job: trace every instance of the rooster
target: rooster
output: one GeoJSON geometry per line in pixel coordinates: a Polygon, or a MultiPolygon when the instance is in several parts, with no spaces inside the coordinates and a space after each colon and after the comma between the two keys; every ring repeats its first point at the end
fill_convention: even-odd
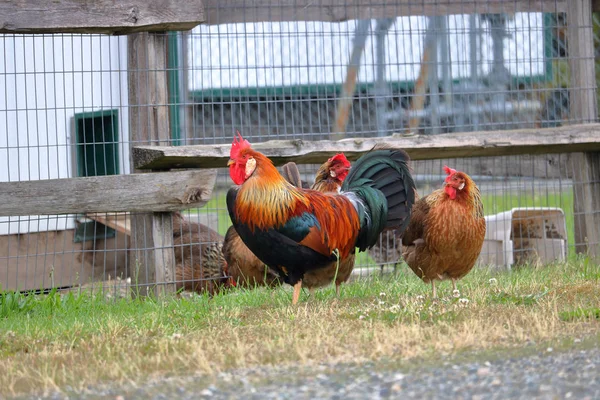
{"type": "MultiPolygon", "coordinates": [[[[223,245],[223,251],[232,279],[240,285],[249,287],[262,286],[274,287],[281,283],[277,274],[254,255],[243,242],[232,224],[227,231],[223,245]]],[[[350,163],[344,155],[340,153],[329,159],[318,169],[312,189],[324,192],[339,192],[341,184],[347,175],[350,168],[350,163]]],[[[301,180],[300,173],[295,163],[291,162],[281,166],[281,174],[288,182],[297,187],[308,188],[307,184],[301,180]]],[[[326,285],[333,280],[334,273],[324,276],[317,274],[313,277],[309,277],[307,273],[303,284],[310,289],[326,285]]],[[[338,275],[340,282],[347,280],[342,270],[338,275]]],[[[349,267],[351,272],[354,262],[349,267]]]]}
{"type": "Polygon", "coordinates": [[[375,244],[380,233],[386,229],[407,229],[414,200],[414,183],[408,167],[409,156],[403,151],[391,149],[373,150],[359,159],[344,182],[341,193],[333,194],[297,188],[285,180],[266,156],[252,149],[250,143],[238,133],[232,144],[229,162],[230,176],[235,184],[227,193],[227,208],[234,227],[248,248],[263,262],[278,273],[282,280],[294,287],[292,303],[296,304],[299,298],[303,277],[306,272],[325,267],[338,260],[345,260],[357,247],[362,252],[375,244]]]}
{"type": "MultiPolygon", "coordinates": [[[[276,272],[269,268],[252,253],[244,243],[237,233],[233,225],[227,230],[223,244],[223,254],[228,265],[232,280],[242,287],[252,287],[263,286],[274,287],[280,285],[281,282],[276,272]]],[[[301,180],[300,173],[295,163],[291,162],[281,167],[283,177],[292,184],[298,187],[307,187],[308,185],[301,180]]]]}
{"type": "Polygon", "coordinates": [[[415,273],[426,283],[432,282],[433,298],[437,297],[435,280],[452,279],[454,293],[457,293],[456,281],[466,275],[473,267],[481,251],[486,229],[483,206],[478,187],[466,173],[444,166],[444,170],[447,175],[443,187],[418,200],[414,206],[410,223],[402,238],[404,260],[415,273]]]}
{"type": "Polygon", "coordinates": [[[175,277],[177,290],[181,288],[199,293],[206,291],[211,296],[221,288],[233,284],[232,280],[227,278],[228,274],[227,264],[222,252],[222,236],[215,231],[204,225],[187,221],[179,212],[174,212],[173,217],[173,238],[175,262],[175,277]]]}

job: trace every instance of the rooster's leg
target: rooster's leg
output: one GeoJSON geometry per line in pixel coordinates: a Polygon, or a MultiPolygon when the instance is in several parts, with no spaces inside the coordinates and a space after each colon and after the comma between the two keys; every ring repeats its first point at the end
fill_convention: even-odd
{"type": "Polygon", "coordinates": [[[437,293],[435,284],[435,280],[432,279],[431,281],[432,285],[433,297],[434,299],[437,298],[437,293]]]}
{"type": "Polygon", "coordinates": [[[456,291],[457,291],[456,279],[454,278],[452,278],[453,292],[456,291]]]}
{"type": "Polygon", "coordinates": [[[339,299],[340,295],[340,284],[338,283],[336,283],[336,297],[338,297],[339,299]]]}
{"type": "Polygon", "coordinates": [[[300,296],[302,284],[302,282],[300,279],[294,286],[293,294],[292,305],[298,304],[297,303],[298,301],[300,296]]]}

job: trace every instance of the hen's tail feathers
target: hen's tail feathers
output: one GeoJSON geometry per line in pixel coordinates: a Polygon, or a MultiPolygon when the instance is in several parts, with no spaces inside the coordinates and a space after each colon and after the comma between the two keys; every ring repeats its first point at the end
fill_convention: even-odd
{"type": "Polygon", "coordinates": [[[297,166],[294,162],[289,162],[281,167],[282,171],[282,176],[290,183],[295,186],[299,188],[303,188],[305,186],[301,179],[301,175],[297,166]]]}
{"type": "Polygon", "coordinates": [[[398,149],[378,149],[370,152],[361,157],[352,167],[342,186],[342,192],[352,192],[363,202],[357,207],[361,221],[361,226],[357,241],[357,246],[362,251],[373,246],[378,241],[379,235],[383,230],[396,229],[401,236],[409,224],[412,207],[415,201],[415,186],[408,163],[410,159],[405,151],[398,149]]]}

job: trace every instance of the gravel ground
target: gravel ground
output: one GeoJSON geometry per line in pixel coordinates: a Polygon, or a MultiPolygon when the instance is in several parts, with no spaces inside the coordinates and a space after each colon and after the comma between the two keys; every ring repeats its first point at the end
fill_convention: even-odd
{"type": "Polygon", "coordinates": [[[310,368],[257,368],[221,373],[215,378],[200,377],[172,378],[154,382],[141,387],[93,388],[82,394],[55,394],[48,397],[57,399],[72,398],[96,399],[111,398],[116,400],[137,399],[230,399],[234,398],[253,399],[407,399],[596,399],[600,398],[600,348],[570,350],[565,352],[556,352],[549,348],[537,355],[489,361],[456,363],[448,361],[440,361],[441,365],[421,366],[399,366],[389,362],[370,362],[353,364],[323,365],[310,368]]]}

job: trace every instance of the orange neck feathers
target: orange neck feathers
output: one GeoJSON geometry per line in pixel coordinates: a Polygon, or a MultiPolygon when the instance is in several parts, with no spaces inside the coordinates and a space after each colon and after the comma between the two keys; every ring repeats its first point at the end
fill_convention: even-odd
{"type": "Polygon", "coordinates": [[[308,201],[298,189],[286,181],[275,167],[270,159],[257,151],[250,154],[256,161],[256,168],[254,172],[242,185],[237,195],[236,206],[237,218],[251,229],[266,229],[272,227],[280,227],[290,218],[296,208],[298,201],[308,207],[308,201]]]}

